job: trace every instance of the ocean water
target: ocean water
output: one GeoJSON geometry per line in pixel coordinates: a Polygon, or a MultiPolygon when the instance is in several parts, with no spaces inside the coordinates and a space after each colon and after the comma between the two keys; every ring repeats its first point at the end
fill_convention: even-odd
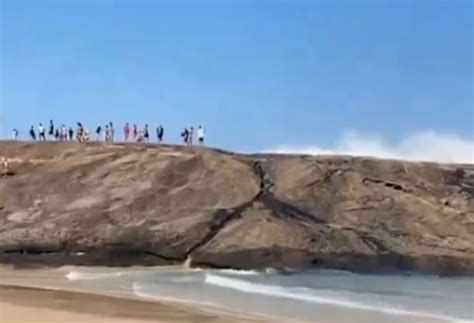
{"type": "Polygon", "coordinates": [[[474,278],[441,278],[433,276],[405,275],[363,275],[346,272],[318,270],[291,274],[283,274],[270,270],[263,272],[252,271],[188,269],[177,267],[165,267],[163,268],[133,268],[129,269],[95,268],[70,268],[62,269],[70,285],[99,292],[104,291],[164,302],[177,302],[212,312],[220,312],[249,317],[261,318],[278,322],[474,322],[474,278]]]}

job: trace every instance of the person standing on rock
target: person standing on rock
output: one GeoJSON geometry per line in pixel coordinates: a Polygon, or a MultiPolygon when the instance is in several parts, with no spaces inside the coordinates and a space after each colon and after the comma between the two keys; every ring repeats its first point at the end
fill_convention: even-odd
{"type": "Polygon", "coordinates": [[[125,142],[128,142],[130,133],[130,127],[128,122],[127,122],[124,127],[123,131],[124,135],[124,138],[125,142]]]}
{"type": "Polygon", "coordinates": [[[90,139],[90,133],[88,129],[86,128],[84,128],[83,131],[83,137],[82,141],[84,142],[88,142],[90,139]]]}
{"type": "Polygon", "coordinates": [[[190,127],[188,142],[189,145],[193,145],[193,141],[194,129],[193,127],[190,127]]]}
{"type": "Polygon", "coordinates": [[[63,124],[61,130],[61,140],[63,141],[67,141],[68,134],[67,133],[67,129],[65,124],[63,124]]]}
{"type": "Polygon", "coordinates": [[[137,126],[135,123],[133,126],[133,140],[135,141],[137,140],[138,132],[137,126]]]}
{"type": "Polygon", "coordinates": [[[97,142],[101,141],[101,139],[102,127],[99,125],[96,130],[97,141],[99,141],[97,142]]]}
{"type": "Polygon", "coordinates": [[[69,141],[73,141],[74,137],[73,139],[74,135],[74,131],[72,127],[69,127],[69,141]]]}
{"type": "Polygon", "coordinates": [[[158,143],[162,143],[164,135],[164,129],[161,124],[157,127],[156,133],[157,131],[157,135],[158,143]]]}
{"type": "Polygon", "coordinates": [[[36,139],[36,134],[34,128],[34,126],[32,125],[29,132],[31,138],[34,142],[36,139]]]}
{"type": "Polygon", "coordinates": [[[54,139],[55,135],[55,130],[53,120],[50,120],[49,128],[49,132],[48,133],[49,137],[51,140],[54,139]]]}
{"type": "Polygon", "coordinates": [[[109,124],[108,123],[105,127],[104,133],[105,135],[105,142],[108,143],[110,142],[111,138],[111,136],[109,124]]]}
{"type": "Polygon", "coordinates": [[[144,135],[144,139],[148,144],[149,140],[149,132],[148,125],[146,124],[143,131],[144,135]]]}
{"type": "Polygon", "coordinates": [[[204,145],[204,137],[205,133],[204,132],[204,128],[201,126],[199,126],[198,129],[198,140],[200,145],[204,145]]]}
{"type": "Polygon", "coordinates": [[[109,122],[109,128],[110,134],[109,139],[112,144],[114,142],[115,130],[112,122],[109,122]]]}
{"type": "Polygon", "coordinates": [[[187,128],[185,128],[181,134],[182,139],[183,137],[183,142],[185,145],[188,144],[189,134],[189,132],[187,128]]]}
{"type": "Polygon", "coordinates": [[[45,130],[45,129],[41,122],[38,127],[39,137],[40,140],[42,141],[46,141],[45,130]]]}
{"type": "Polygon", "coordinates": [[[81,122],[78,122],[77,124],[76,137],[77,141],[81,142],[81,144],[84,140],[84,128],[81,122]]]}

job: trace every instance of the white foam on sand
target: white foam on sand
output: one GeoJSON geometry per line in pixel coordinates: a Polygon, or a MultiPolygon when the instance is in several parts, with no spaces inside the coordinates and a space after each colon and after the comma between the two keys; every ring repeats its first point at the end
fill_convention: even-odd
{"type": "Polygon", "coordinates": [[[233,275],[238,276],[249,276],[260,275],[261,273],[257,271],[251,270],[244,270],[226,269],[222,269],[217,271],[221,274],[233,275]]]}
{"type": "Polygon", "coordinates": [[[216,308],[218,307],[218,304],[207,302],[200,301],[193,299],[176,298],[154,294],[146,291],[146,286],[138,283],[134,282],[132,286],[133,291],[134,295],[138,297],[150,299],[158,301],[174,303],[186,304],[193,305],[216,308]]]}
{"type": "Polygon", "coordinates": [[[123,276],[123,272],[98,273],[71,271],[64,276],[69,280],[73,281],[84,280],[94,280],[107,279],[119,277],[123,276]]]}
{"type": "Polygon", "coordinates": [[[268,285],[250,282],[246,281],[207,273],[205,277],[205,283],[215,286],[237,290],[241,292],[256,294],[272,297],[276,297],[289,299],[312,303],[322,304],[348,308],[352,309],[378,312],[391,315],[396,315],[416,317],[450,322],[463,323],[472,323],[473,321],[466,320],[435,314],[410,311],[400,308],[393,308],[386,304],[366,304],[346,299],[322,296],[315,293],[315,291],[307,288],[290,288],[274,285],[268,285]]]}
{"type": "Polygon", "coordinates": [[[250,319],[265,319],[271,318],[270,316],[258,313],[254,313],[250,314],[237,311],[231,308],[228,308],[219,303],[214,303],[214,302],[198,300],[194,298],[173,297],[165,296],[161,293],[157,293],[152,291],[148,291],[147,285],[134,282],[132,287],[133,293],[136,297],[172,304],[178,304],[191,307],[193,309],[202,311],[203,313],[234,316],[239,318],[250,319]]]}

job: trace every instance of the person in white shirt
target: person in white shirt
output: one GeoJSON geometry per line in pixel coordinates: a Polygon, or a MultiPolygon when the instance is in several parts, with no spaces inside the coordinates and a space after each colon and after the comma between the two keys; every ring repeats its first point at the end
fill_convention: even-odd
{"type": "Polygon", "coordinates": [[[45,130],[44,126],[40,123],[38,127],[39,137],[40,140],[45,141],[46,141],[45,130]]]}
{"type": "Polygon", "coordinates": [[[61,140],[66,141],[67,139],[67,129],[65,125],[63,123],[61,130],[60,136],[61,140]]]}
{"type": "Polygon", "coordinates": [[[198,135],[198,140],[200,145],[204,145],[204,130],[202,126],[199,126],[197,133],[198,135]]]}
{"type": "Polygon", "coordinates": [[[112,122],[109,122],[109,129],[110,133],[109,140],[111,143],[114,142],[115,129],[112,122]]]}
{"type": "Polygon", "coordinates": [[[105,137],[105,142],[108,143],[111,141],[111,137],[109,124],[106,124],[105,129],[104,135],[105,137]]]}
{"type": "Polygon", "coordinates": [[[86,128],[84,128],[84,131],[83,142],[88,142],[90,139],[90,131],[86,128]]]}

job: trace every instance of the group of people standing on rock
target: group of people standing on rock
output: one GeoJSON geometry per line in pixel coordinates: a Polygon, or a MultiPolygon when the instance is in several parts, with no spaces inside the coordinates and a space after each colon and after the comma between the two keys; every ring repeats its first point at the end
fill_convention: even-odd
{"type": "Polygon", "coordinates": [[[114,142],[115,138],[115,129],[112,122],[109,122],[109,123],[104,126],[106,127],[104,127],[100,125],[96,128],[96,140],[98,141],[102,141],[110,143],[114,142]]]}
{"type": "MultiPolygon", "coordinates": [[[[187,145],[193,145],[194,127],[190,127],[190,129],[185,128],[181,134],[181,136],[183,139],[183,143],[187,145]]],[[[204,129],[200,125],[197,130],[198,143],[201,145],[205,144],[204,143],[204,129]]]]}
{"type": "MultiPolygon", "coordinates": [[[[43,141],[49,140],[72,141],[75,139],[80,142],[86,142],[91,140],[89,130],[83,126],[82,122],[78,122],[75,130],[71,127],[67,127],[64,124],[59,127],[55,127],[53,120],[51,120],[47,129],[40,122],[36,130],[32,125],[29,131],[30,138],[34,141],[38,140],[43,141]]],[[[150,131],[147,124],[140,130],[135,123],[132,127],[127,121],[123,128],[123,138],[125,142],[150,142],[150,131]]],[[[99,125],[96,129],[96,140],[112,144],[115,140],[115,129],[113,123],[109,122],[105,126],[99,125]]],[[[181,135],[185,145],[193,145],[194,127],[189,128],[185,128],[181,135]]],[[[158,143],[163,143],[165,130],[161,124],[156,129],[156,139],[158,143]]],[[[200,145],[204,145],[204,128],[200,125],[197,130],[198,141],[200,145]]],[[[19,140],[19,130],[14,128],[13,133],[14,140],[19,140]]]]}
{"type": "MultiPolygon", "coordinates": [[[[60,127],[55,128],[54,124],[51,119],[48,129],[45,128],[42,123],[39,123],[36,133],[35,129],[32,125],[29,131],[29,134],[32,140],[46,141],[48,137],[50,139],[54,139],[64,141],[68,141],[68,140],[72,141],[74,138],[74,131],[71,127],[67,128],[64,124],[60,127]]],[[[17,140],[19,139],[19,130],[14,128],[14,139],[17,140]]]]}
{"type": "MultiPolygon", "coordinates": [[[[130,123],[126,123],[123,129],[124,141],[127,142],[131,141],[142,142],[150,142],[150,131],[148,125],[146,124],[143,129],[139,129],[135,123],[131,128],[129,124],[130,123]]],[[[164,127],[160,124],[156,129],[156,138],[158,143],[162,143],[164,138],[164,127]]]]}

